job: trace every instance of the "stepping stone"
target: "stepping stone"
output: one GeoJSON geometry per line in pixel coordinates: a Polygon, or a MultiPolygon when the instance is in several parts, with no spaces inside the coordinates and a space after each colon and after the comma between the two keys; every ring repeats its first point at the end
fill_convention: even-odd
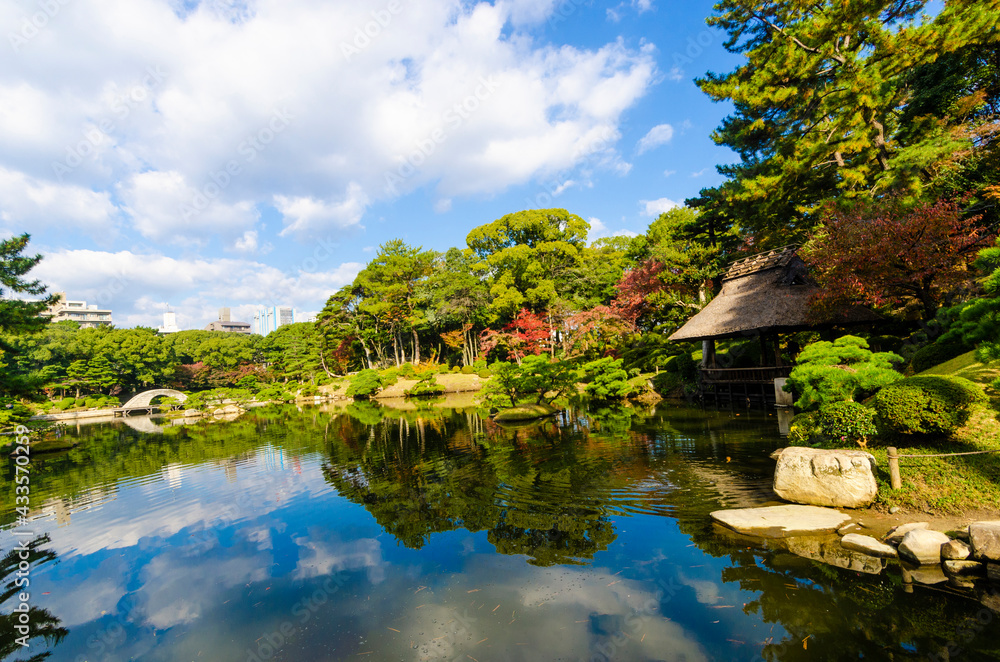
{"type": "Polygon", "coordinates": [[[778,538],[829,533],[834,533],[847,522],[851,520],[850,516],[833,509],[814,506],[798,505],[775,506],[715,511],[710,514],[713,520],[722,525],[739,533],[759,537],[778,538]]]}
{"type": "Polygon", "coordinates": [[[873,537],[851,533],[844,536],[841,540],[841,544],[845,549],[858,552],[872,556],[883,558],[897,558],[897,550],[890,545],[882,543],[873,537]]]}

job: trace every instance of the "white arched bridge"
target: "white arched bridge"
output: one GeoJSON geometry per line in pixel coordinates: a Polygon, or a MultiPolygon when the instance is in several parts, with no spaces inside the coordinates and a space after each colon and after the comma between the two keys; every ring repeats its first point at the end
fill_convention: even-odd
{"type": "Polygon", "coordinates": [[[186,401],[187,396],[181,392],[173,389],[153,389],[136,395],[125,403],[120,407],[114,409],[115,415],[127,416],[134,412],[139,412],[151,414],[159,407],[152,404],[153,400],[162,397],[170,397],[182,402],[186,401]]]}

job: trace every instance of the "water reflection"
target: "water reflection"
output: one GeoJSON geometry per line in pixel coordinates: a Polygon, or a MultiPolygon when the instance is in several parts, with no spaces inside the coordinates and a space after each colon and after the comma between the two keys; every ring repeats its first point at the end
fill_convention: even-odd
{"type": "Polygon", "coordinates": [[[56,560],[56,554],[44,546],[51,541],[46,535],[29,540],[25,539],[0,557],[0,616],[0,661],[16,657],[34,662],[48,658],[52,654],[51,650],[35,651],[57,645],[69,634],[69,630],[61,625],[61,620],[50,611],[36,606],[31,594],[37,595],[40,591],[32,586],[32,582],[37,586],[37,573],[47,564],[56,560]]]}
{"type": "MultiPolygon", "coordinates": [[[[409,402],[404,409],[359,403],[322,409],[270,408],[251,412],[234,422],[201,421],[145,434],[120,423],[81,428],[69,450],[32,459],[32,526],[50,533],[44,547],[60,564],[39,560],[37,608],[62,620],[52,622],[55,660],[245,660],[441,659],[514,660],[671,659],[704,660],[926,659],[952,647],[968,660],[998,658],[997,599],[984,584],[966,590],[908,583],[896,564],[869,568],[820,540],[765,543],[719,533],[706,515],[717,507],[750,505],[770,499],[771,452],[781,444],[775,415],[665,407],[649,411],[573,409],[531,427],[501,428],[472,408],[433,408],[409,402]]],[[[0,481],[0,522],[14,522],[10,465],[0,481]]]]}

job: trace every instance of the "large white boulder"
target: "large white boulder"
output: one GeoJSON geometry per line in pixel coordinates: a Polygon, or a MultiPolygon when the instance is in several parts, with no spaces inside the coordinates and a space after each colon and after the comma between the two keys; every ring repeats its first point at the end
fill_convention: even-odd
{"type": "Polygon", "coordinates": [[[977,560],[1000,561],[1000,521],[973,522],[969,527],[969,534],[973,555],[977,560]]]}
{"type": "Polygon", "coordinates": [[[921,565],[940,564],[942,560],[942,546],[949,542],[950,538],[942,532],[924,529],[917,529],[909,532],[904,536],[898,548],[900,557],[921,565]]]}
{"type": "Polygon", "coordinates": [[[876,459],[869,453],[858,450],[829,450],[798,447],[789,447],[777,451],[770,456],[777,460],[773,486],[774,491],[783,499],[796,503],[823,506],[857,508],[869,506],[875,499],[878,489],[875,477],[876,459]]]}

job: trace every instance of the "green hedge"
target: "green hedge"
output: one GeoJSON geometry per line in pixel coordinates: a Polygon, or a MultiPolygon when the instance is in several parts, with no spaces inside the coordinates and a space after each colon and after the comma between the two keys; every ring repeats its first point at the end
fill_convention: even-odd
{"type": "Polygon", "coordinates": [[[851,401],[841,401],[820,408],[815,420],[818,432],[824,437],[835,443],[856,444],[865,447],[869,438],[874,437],[877,433],[875,421],[875,411],[861,404],[851,401]]]}
{"type": "Polygon", "coordinates": [[[472,366],[463,366],[461,369],[461,373],[464,374],[474,374],[476,373],[476,369],[472,366]]]}
{"type": "Polygon", "coordinates": [[[948,435],[967,422],[974,406],[988,401],[981,387],[965,378],[946,376],[917,376],[904,379],[884,387],[874,396],[872,403],[876,413],[876,424],[880,434],[889,437],[904,435],[948,435]]]}
{"type": "Polygon", "coordinates": [[[484,368],[479,370],[477,374],[481,379],[487,379],[492,377],[492,371],[488,368],[484,368]]]}
{"type": "Polygon", "coordinates": [[[951,340],[947,342],[938,342],[923,347],[914,354],[911,360],[911,366],[914,372],[918,373],[933,367],[957,357],[972,349],[960,341],[951,340]]]}

